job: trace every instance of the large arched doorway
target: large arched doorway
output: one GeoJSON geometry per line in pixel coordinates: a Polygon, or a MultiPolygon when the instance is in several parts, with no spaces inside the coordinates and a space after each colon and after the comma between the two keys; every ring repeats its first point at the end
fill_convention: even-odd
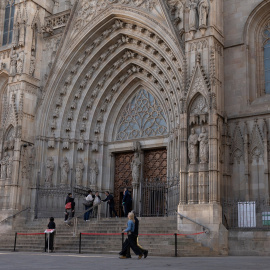
{"type": "Polygon", "coordinates": [[[118,120],[117,125],[115,140],[124,144],[128,141],[132,141],[134,146],[132,151],[115,153],[114,187],[114,191],[116,207],[119,216],[123,216],[123,209],[122,205],[123,191],[126,186],[133,195],[133,206],[137,211],[141,211],[143,205],[146,205],[148,214],[151,215],[156,212],[155,208],[163,208],[164,200],[162,191],[154,189],[148,190],[145,194],[141,187],[142,183],[146,181],[151,182],[155,182],[157,186],[162,182],[166,182],[167,172],[167,149],[164,147],[157,147],[149,142],[152,140],[167,136],[168,132],[166,117],[158,99],[154,97],[151,93],[143,88],[139,88],[135,93],[123,107],[118,120]]]}

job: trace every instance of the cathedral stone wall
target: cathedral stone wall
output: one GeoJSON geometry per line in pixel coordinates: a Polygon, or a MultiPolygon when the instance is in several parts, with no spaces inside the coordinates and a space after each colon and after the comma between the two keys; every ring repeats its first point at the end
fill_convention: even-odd
{"type": "MultiPolygon", "coordinates": [[[[270,1],[248,0],[244,1],[230,0],[114,0],[76,0],[20,1],[6,0],[0,2],[0,18],[7,18],[0,21],[0,73],[0,163],[1,167],[0,188],[0,218],[29,207],[33,218],[49,214],[57,215],[62,212],[62,204],[67,192],[76,190],[76,203],[82,208],[83,191],[89,188],[103,192],[109,189],[120,201],[124,183],[132,189],[135,210],[140,210],[140,187],[145,180],[177,179],[179,204],[175,205],[179,212],[208,227],[212,234],[207,238],[196,238],[221,254],[228,254],[228,233],[226,227],[224,201],[267,201],[269,197],[269,124],[269,94],[266,81],[264,49],[269,39],[270,1]]],[[[178,224],[179,230],[190,232],[199,228],[179,219],[178,224]]]]}

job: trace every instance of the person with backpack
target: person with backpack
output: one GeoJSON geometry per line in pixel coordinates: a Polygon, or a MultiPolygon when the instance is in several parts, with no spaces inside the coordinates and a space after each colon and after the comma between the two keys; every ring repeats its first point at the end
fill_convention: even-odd
{"type": "Polygon", "coordinates": [[[64,223],[65,221],[69,227],[71,225],[70,220],[73,216],[74,218],[75,210],[75,205],[74,198],[72,198],[72,193],[68,193],[67,198],[66,196],[65,207],[65,219],[64,223]]]}

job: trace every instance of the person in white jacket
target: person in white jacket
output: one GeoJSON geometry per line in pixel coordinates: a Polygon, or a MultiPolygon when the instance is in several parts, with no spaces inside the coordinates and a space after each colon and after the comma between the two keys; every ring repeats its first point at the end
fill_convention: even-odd
{"type": "MultiPolygon", "coordinates": [[[[85,199],[87,204],[85,204],[85,210],[86,210],[93,206],[93,199],[94,201],[92,194],[92,190],[88,190],[88,194],[85,199]]],[[[93,209],[90,210],[84,214],[84,220],[87,221],[88,221],[90,216],[92,213],[93,209]]]]}

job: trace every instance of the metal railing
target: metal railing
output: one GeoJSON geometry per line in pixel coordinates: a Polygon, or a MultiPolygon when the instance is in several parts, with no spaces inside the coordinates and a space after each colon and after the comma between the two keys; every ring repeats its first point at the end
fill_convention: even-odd
{"type": "Polygon", "coordinates": [[[177,215],[179,215],[181,219],[185,219],[184,218],[192,222],[193,223],[202,227],[204,232],[207,234],[211,233],[210,232],[210,229],[202,224],[188,217],[183,215],[180,213],[176,211],[177,215]]]}
{"type": "Polygon", "coordinates": [[[179,181],[178,177],[173,177],[157,178],[150,179],[146,179],[140,183],[140,208],[139,215],[143,217],[147,217],[154,216],[159,217],[166,216],[175,215],[175,209],[179,202],[179,181]]]}
{"type": "Polygon", "coordinates": [[[10,219],[15,217],[28,210],[32,208],[30,207],[28,207],[24,209],[19,211],[16,213],[8,217],[1,221],[0,220],[0,224],[9,220],[10,219]]]}
{"type": "Polygon", "coordinates": [[[99,207],[102,203],[102,201],[99,203],[94,205],[88,209],[81,213],[75,216],[68,220],[68,224],[69,223],[73,221],[73,236],[76,236],[78,232],[78,218],[82,217],[83,216],[88,212],[89,212],[95,208],[96,207],[98,207],[97,217],[96,218],[98,221],[100,218],[100,207],[99,207]]]}
{"type": "Polygon", "coordinates": [[[231,200],[227,200],[222,202],[223,218],[223,224],[227,229],[248,230],[270,230],[270,204],[268,200],[253,200],[249,201],[231,200]]]}

